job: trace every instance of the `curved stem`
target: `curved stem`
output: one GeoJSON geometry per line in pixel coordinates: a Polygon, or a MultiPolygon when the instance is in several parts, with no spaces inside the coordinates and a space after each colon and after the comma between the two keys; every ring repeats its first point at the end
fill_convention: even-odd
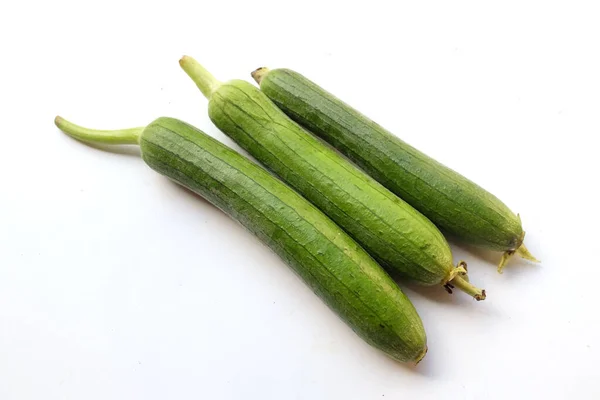
{"type": "Polygon", "coordinates": [[[55,117],[55,123],[58,128],[68,135],[78,140],[85,142],[97,144],[110,144],[114,145],[123,144],[138,144],[140,136],[145,127],[141,127],[121,130],[95,130],[82,127],[68,121],[59,116],[55,117]]]}
{"type": "Polygon", "coordinates": [[[524,244],[520,244],[522,245],[518,248],[516,252],[520,257],[533,262],[537,263],[541,262],[541,261],[535,258],[529,251],[525,246],[524,244]]]}
{"type": "Polygon", "coordinates": [[[221,82],[219,81],[207,70],[193,58],[189,56],[184,56],[180,59],[179,63],[181,67],[194,82],[207,99],[210,99],[213,92],[221,86],[221,82]]]}
{"type": "Polygon", "coordinates": [[[256,83],[260,85],[260,84],[263,79],[270,71],[267,67],[262,67],[257,69],[251,73],[252,78],[256,81],[256,83]]]}
{"type": "Polygon", "coordinates": [[[505,251],[502,255],[501,259],[498,265],[497,270],[498,273],[502,274],[504,268],[515,251],[513,250],[509,250],[511,251],[505,251]]]}

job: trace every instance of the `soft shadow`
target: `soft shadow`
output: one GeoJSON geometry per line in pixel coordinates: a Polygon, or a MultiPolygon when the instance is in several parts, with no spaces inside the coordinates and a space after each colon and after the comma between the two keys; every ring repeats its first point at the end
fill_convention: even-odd
{"type": "Polygon", "coordinates": [[[401,373],[406,373],[416,375],[432,378],[436,378],[439,377],[439,368],[436,368],[435,363],[431,362],[428,362],[428,355],[426,355],[420,363],[416,365],[412,363],[401,362],[394,360],[381,351],[369,346],[371,350],[375,351],[382,364],[387,365],[388,370],[401,369],[401,373]]]}
{"type": "Polygon", "coordinates": [[[415,366],[409,367],[414,371],[420,375],[425,376],[429,378],[438,378],[442,375],[443,367],[441,368],[439,363],[435,362],[433,357],[426,355],[420,363],[415,366]]]}
{"type": "Polygon", "coordinates": [[[173,186],[178,190],[186,195],[194,198],[194,199],[212,207],[217,208],[217,207],[213,205],[213,204],[203,197],[190,189],[170,179],[169,178],[169,183],[173,186]]]}
{"type": "Polygon", "coordinates": [[[390,362],[396,365],[400,364],[403,370],[409,373],[420,376],[434,379],[438,379],[442,376],[444,371],[444,367],[435,359],[434,354],[435,350],[432,352],[430,348],[428,352],[422,360],[418,364],[406,363],[400,363],[393,360],[388,357],[386,357],[390,362]]]}
{"type": "Polygon", "coordinates": [[[438,366],[434,362],[430,362],[429,357],[426,355],[417,365],[406,363],[402,363],[403,370],[413,374],[418,375],[425,377],[432,378],[440,378],[440,371],[438,366]]]}

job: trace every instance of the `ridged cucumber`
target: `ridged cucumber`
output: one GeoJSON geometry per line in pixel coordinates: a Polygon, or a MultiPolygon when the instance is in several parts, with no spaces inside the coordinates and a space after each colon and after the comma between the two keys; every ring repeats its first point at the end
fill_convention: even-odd
{"type": "Polygon", "coordinates": [[[363,339],[398,361],[417,362],[424,356],[427,349],[426,337],[421,320],[411,302],[384,271],[359,245],[318,209],[279,180],[257,165],[221,143],[188,124],[172,118],[159,118],[146,127],[117,131],[100,131],[83,128],[58,117],[55,121],[57,126],[72,137],[86,142],[114,144],[140,144],[143,160],[153,169],[202,196],[246,227],[285,260],[308,285],[363,339]]]}
{"type": "Polygon", "coordinates": [[[523,245],[524,233],[519,217],[496,197],[473,182],[414,148],[297,72],[286,69],[275,69],[259,68],[251,74],[259,84],[262,91],[291,118],[332,145],[382,184],[421,212],[443,230],[472,245],[505,252],[498,267],[500,273],[511,255],[516,252],[528,260],[537,261],[523,245]]]}
{"type": "Polygon", "coordinates": [[[450,248],[440,231],[424,216],[341,156],[332,149],[315,138],[290,119],[257,88],[245,81],[235,80],[222,84],[191,57],[183,57],[179,63],[209,100],[209,115],[215,125],[261,162],[329,216],[361,244],[383,266],[421,284],[428,285],[442,284],[450,291],[454,286],[468,293],[478,300],[485,299],[485,292],[471,285],[465,277],[464,262],[454,268],[450,248]]]}

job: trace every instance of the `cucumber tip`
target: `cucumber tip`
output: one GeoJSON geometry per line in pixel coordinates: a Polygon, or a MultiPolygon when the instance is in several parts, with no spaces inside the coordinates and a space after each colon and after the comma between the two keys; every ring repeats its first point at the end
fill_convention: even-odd
{"type": "Polygon", "coordinates": [[[184,57],[183,55],[179,61],[180,66],[182,66],[187,63],[190,58],[190,56],[184,55],[184,57]]]}
{"type": "Polygon", "coordinates": [[[415,360],[415,365],[418,365],[425,356],[428,351],[428,346],[425,346],[425,348],[418,356],[415,360]]]}
{"type": "Polygon", "coordinates": [[[253,78],[256,82],[256,83],[260,84],[262,80],[269,70],[267,67],[260,67],[251,72],[252,79],[253,78]]]}

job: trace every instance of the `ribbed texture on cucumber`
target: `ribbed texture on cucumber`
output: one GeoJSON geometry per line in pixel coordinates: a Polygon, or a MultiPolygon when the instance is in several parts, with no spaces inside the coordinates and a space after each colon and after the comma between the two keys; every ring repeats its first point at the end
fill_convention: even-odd
{"type": "Polygon", "coordinates": [[[422,284],[431,285],[441,283],[453,267],[450,249],[445,239],[436,227],[424,216],[349,162],[332,149],[311,135],[291,120],[257,88],[244,81],[235,80],[224,84],[212,94],[209,105],[209,116],[218,127],[256,158],[329,216],[353,237],[384,266],[422,284]]]}
{"type": "Polygon", "coordinates": [[[424,214],[443,230],[471,244],[500,251],[513,250],[520,246],[523,232],[519,218],[500,200],[476,184],[417,150],[298,73],[285,69],[276,69],[268,72],[262,79],[260,86],[262,91],[293,119],[332,145],[361,167],[378,181],[424,214]]]}
{"type": "Polygon", "coordinates": [[[149,166],[202,196],[246,227],[285,260],[308,285],[363,339],[399,361],[415,361],[426,351],[426,338],[422,323],[412,304],[387,274],[359,245],[318,209],[283,183],[258,166],[214,139],[185,123],[169,118],[160,118],[148,126],[142,133],[140,142],[143,158],[149,166]]]}

